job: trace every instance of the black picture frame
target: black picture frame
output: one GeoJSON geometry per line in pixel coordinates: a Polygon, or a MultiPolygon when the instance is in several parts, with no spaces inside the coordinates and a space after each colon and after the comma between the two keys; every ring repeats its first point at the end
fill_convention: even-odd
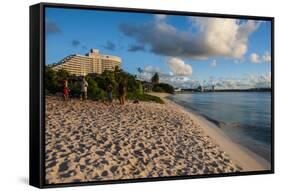
{"type": "Polygon", "coordinates": [[[53,3],[40,3],[35,5],[30,6],[30,83],[30,123],[29,170],[29,184],[39,188],[47,188],[73,186],[79,186],[105,184],[126,183],[170,180],[217,177],[238,176],[246,175],[270,174],[274,173],[274,18],[261,16],[239,15],[225,14],[205,13],[189,12],[166,10],[140,9],[132,8],[110,7],[87,5],[61,4],[53,3]],[[52,184],[45,184],[45,173],[44,152],[45,144],[45,107],[44,76],[45,54],[45,8],[49,7],[71,9],[97,10],[106,11],[149,13],[195,16],[206,17],[229,18],[233,18],[271,21],[271,78],[271,123],[272,127],[271,136],[271,170],[230,173],[219,174],[197,175],[187,176],[167,177],[135,179],[102,181],[74,183],[52,184]]]}

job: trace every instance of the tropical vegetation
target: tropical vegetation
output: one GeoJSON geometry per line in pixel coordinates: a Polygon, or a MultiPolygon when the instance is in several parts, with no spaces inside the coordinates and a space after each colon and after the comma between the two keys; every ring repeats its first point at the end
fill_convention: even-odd
{"type": "MultiPolygon", "coordinates": [[[[116,68],[115,71],[106,71],[101,74],[89,74],[84,77],[88,83],[88,98],[94,100],[103,100],[107,99],[106,91],[110,85],[112,88],[113,99],[118,97],[118,86],[121,82],[126,86],[126,95],[127,99],[132,100],[147,101],[151,101],[159,103],[163,103],[163,101],[158,97],[150,95],[144,92],[141,80],[137,80],[137,77],[126,72],[120,69],[116,68]]],[[[57,71],[53,70],[50,66],[46,66],[45,71],[45,94],[50,95],[60,94],[63,88],[64,80],[68,80],[68,87],[70,90],[70,97],[75,98],[80,96],[80,89],[81,77],[76,76],[71,74],[65,70],[62,69],[57,71]]]]}

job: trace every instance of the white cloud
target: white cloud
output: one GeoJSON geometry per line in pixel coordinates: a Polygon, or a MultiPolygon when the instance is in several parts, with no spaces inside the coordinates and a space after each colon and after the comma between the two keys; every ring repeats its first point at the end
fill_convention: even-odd
{"type": "Polygon", "coordinates": [[[244,76],[241,78],[233,78],[231,77],[221,78],[213,80],[213,84],[215,85],[216,89],[241,89],[260,88],[270,88],[271,86],[271,72],[260,75],[248,75],[244,76]]]}
{"type": "Polygon", "coordinates": [[[270,55],[269,51],[266,51],[264,55],[262,57],[263,61],[266,62],[271,62],[271,53],[270,55]]]}
{"type": "Polygon", "coordinates": [[[253,52],[250,56],[250,61],[253,63],[260,63],[261,62],[260,57],[258,54],[254,53],[253,52]]]}
{"type": "Polygon", "coordinates": [[[167,15],[160,14],[156,14],[155,17],[156,20],[159,21],[166,19],[167,15]]]}
{"type": "Polygon", "coordinates": [[[248,38],[259,26],[260,22],[251,20],[243,21],[235,19],[216,18],[196,17],[192,17],[193,25],[185,30],[179,30],[172,25],[166,22],[166,16],[162,15],[155,15],[155,19],[151,22],[146,23],[139,25],[126,23],[122,23],[119,27],[120,31],[125,35],[134,38],[136,44],[141,44],[149,47],[150,51],[156,54],[173,57],[197,59],[207,59],[212,56],[219,56],[237,59],[242,59],[248,48],[248,38]],[[196,30],[189,30],[193,28],[196,30]]]}
{"type": "Polygon", "coordinates": [[[219,56],[232,57],[240,60],[247,51],[248,47],[248,38],[251,34],[253,32],[259,27],[259,23],[250,19],[246,22],[238,22],[240,21],[235,19],[215,18],[210,18],[198,17],[193,19],[197,25],[198,25],[201,31],[201,40],[203,44],[208,50],[211,55],[219,56]]]}
{"type": "Polygon", "coordinates": [[[265,54],[261,56],[256,53],[252,53],[250,56],[250,61],[253,63],[270,62],[271,62],[271,56],[269,52],[267,51],[264,53],[265,54]]]}
{"type": "Polygon", "coordinates": [[[138,76],[139,79],[143,80],[150,81],[152,76],[157,72],[158,72],[160,79],[161,83],[167,83],[174,86],[174,87],[181,88],[196,88],[200,85],[205,87],[206,88],[210,88],[214,85],[216,89],[239,89],[262,88],[270,88],[271,86],[271,74],[270,72],[260,75],[255,75],[251,74],[245,75],[239,78],[231,77],[219,77],[221,78],[210,77],[207,79],[203,80],[193,79],[186,76],[177,75],[173,74],[166,74],[157,68],[155,68],[151,66],[147,66],[138,76]]]}
{"type": "Polygon", "coordinates": [[[150,66],[145,66],[143,70],[146,72],[151,73],[161,73],[161,72],[160,68],[152,66],[148,65],[150,66]]]}
{"type": "Polygon", "coordinates": [[[159,74],[161,84],[162,83],[167,83],[174,86],[175,87],[180,87],[182,88],[191,86],[195,88],[198,87],[198,83],[197,85],[194,80],[190,80],[187,76],[179,75],[177,75],[173,72],[166,73],[162,72],[159,68],[155,67],[148,65],[150,66],[143,67],[145,68],[139,71],[141,71],[138,75],[139,80],[150,81],[152,77],[156,72],[159,74]]]}
{"type": "Polygon", "coordinates": [[[249,84],[250,84],[255,87],[258,88],[271,87],[271,72],[261,75],[250,75],[248,76],[248,80],[249,84]]]}
{"type": "Polygon", "coordinates": [[[217,65],[217,64],[216,60],[214,60],[208,65],[211,67],[216,67],[217,65]]]}
{"type": "Polygon", "coordinates": [[[167,62],[168,67],[170,68],[174,75],[183,76],[190,76],[192,73],[192,69],[191,65],[187,64],[182,60],[178,58],[172,57],[174,58],[169,58],[167,62]]]}

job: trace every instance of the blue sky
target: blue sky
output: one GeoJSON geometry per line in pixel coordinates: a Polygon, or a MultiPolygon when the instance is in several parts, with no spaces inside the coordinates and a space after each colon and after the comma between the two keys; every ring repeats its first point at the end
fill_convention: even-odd
{"type": "Polygon", "coordinates": [[[148,80],[156,71],[160,74],[160,79],[164,82],[170,83],[178,87],[189,87],[204,83],[208,84],[210,83],[217,84],[223,88],[231,88],[266,87],[270,86],[271,78],[271,56],[271,40],[271,29],[270,22],[266,21],[261,22],[244,20],[224,19],[181,16],[167,15],[169,16],[161,15],[90,10],[70,9],[46,8],[46,64],[50,64],[55,63],[67,56],[71,54],[85,54],[92,48],[97,48],[102,53],[116,55],[122,57],[122,68],[130,73],[137,74],[137,68],[142,67],[143,71],[138,77],[148,80]],[[243,80],[243,87],[240,85],[243,80]]]}

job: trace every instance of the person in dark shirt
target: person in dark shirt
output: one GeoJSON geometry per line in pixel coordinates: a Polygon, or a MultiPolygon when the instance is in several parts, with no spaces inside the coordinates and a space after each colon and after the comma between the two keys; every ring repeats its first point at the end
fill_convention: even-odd
{"type": "Polygon", "coordinates": [[[125,103],[125,99],[126,91],[125,86],[122,81],[121,83],[120,81],[118,88],[118,97],[121,105],[124,105],[125,103]]]}
{"type": "Polygon", "coordinates": [[[113,89],[110,83],[109,86],[107,88],[107,94],[109,102],[112,103],[113,99],[113,97],[112,93],[113,89]]]}

